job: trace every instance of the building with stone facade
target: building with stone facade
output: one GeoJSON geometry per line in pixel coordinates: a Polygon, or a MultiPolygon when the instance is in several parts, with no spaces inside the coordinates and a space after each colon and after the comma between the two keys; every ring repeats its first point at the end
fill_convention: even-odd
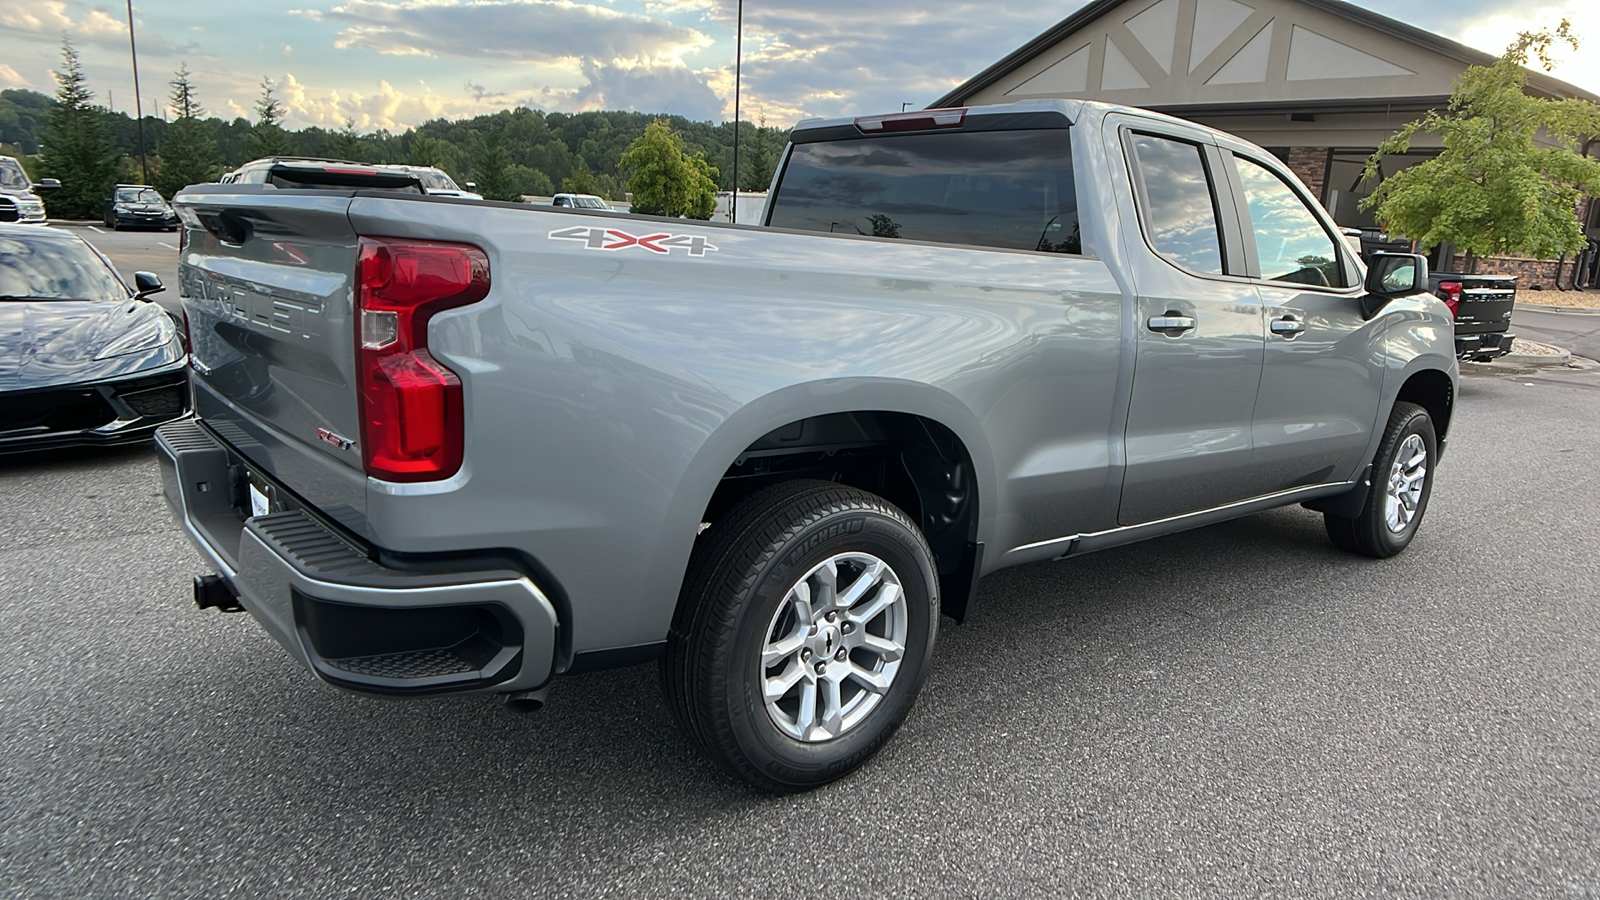
{"type": "MultiPolygon", "coordinates": [[[[1375,229],[1372,215],[1356,207],[1375,185],[1361,183],[1361,171],[1378,144],[1429,109],[1445,107],[1456,79],[1468,66],[1493,64],[1491,55],[1340,0],[1092,0],[1081,9],[933,103],[935,107],[967,106],[1043,98],[1081,98],[1148,108],[1233,133],[1274,152],[1296,172],[1343,226],[1375,229]]],[[[1569,262],[1497,258],[1480,262],[1480,270],[1520,275],[1525,287],[1548,287],[1569,282],[1573,267],[1569,262]]],[[[1539,72],[1529,72],[1527,89],[1538,97],[1600,100],[1598,96],[1539,72]]],[[[1439,144],[1432,135],[1418,135],[1411,154],[1384,160],[1385,175],[1438,153],[1439,144]]],[[[1591,239],[1600,239],[1600,202],[1582,210],[1591,239]]],[[[1450,269],[1453,247],[1435,250],[1434,265],[1450,269]]],[[[1600,142],[1585,148],[1600,157],[1600,142]]]]}

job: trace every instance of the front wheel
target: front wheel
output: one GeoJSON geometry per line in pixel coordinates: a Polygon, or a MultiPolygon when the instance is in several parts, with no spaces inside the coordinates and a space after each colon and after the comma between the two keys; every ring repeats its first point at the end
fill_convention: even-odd
{"type": "Polygon", "coordinates": [[[1401,552],[1410,544],[1421,522],[1430,497],[1437,452],[1437,437],[1431,418],[1424,407],[1407,402],[1396,402],[1374,461],[1371,487],[1362,510],[1354,519],[1325,514],[1325,527],[1332,542],[1341,549],[1374,558],[1388,558],[1401,552]]]}
{"type": "Polygon", "coordinates": [[[934,561],[926,540],[905,513],[873,494],[828,482],[794,481],[764,489],[740,501],[702,536],[695,550],[661,668],[663,685],[680,725],[725,771],[770,792],[806,790],[840,778],[869,760],[894,733],[911,708],[925,676],[934,640],[939,606],[934,561]]]}

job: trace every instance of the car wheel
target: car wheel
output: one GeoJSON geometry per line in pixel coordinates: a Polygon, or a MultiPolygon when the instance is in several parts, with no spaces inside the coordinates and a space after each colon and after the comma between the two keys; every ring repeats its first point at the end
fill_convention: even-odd
{"type": "Polygon", "coordinates": [[[1387,558],[1402,552],[1412,540],[1423,518],[1430,496],[1437,451],[1437,437],[1431,418],[1423,407],[1407,402],[1396,402],[1374,461],[1371,487],[1362,510],[1354,519],[1325,514],[1325,526],[1332,543],[1347,551],[1375,558],[1387,558]]]}
{"type": "Polygon", "coordinates": [[[735,505],[698,539],[661,665],[662,684],[681,727],[711,758],[732,775],[766,791],[787,792],[813,788],[842,777],[870,759],[894,733],[910,709],[925,677],[937,627],[938,589],[932,553],[923,535],[903,512],[874,494],[828,482],[791,481],[756,492],[735,505]]]}

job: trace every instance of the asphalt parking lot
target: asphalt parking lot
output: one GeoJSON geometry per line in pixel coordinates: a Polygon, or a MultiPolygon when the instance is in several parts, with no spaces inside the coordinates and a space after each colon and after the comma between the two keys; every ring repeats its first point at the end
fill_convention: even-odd
{"type": "Polygon", "coordinates": [[[0,459],[0,895],[24,897],[495,896],[1278,896],[1579,897],[1600,895],[1600,498],[1600,371],[1502,371],[1464,378],[1457,420],[1423,530],[1405,555],[1380,563],[1342,555],[1325,541],[1319,516],[1296,507],[1066,562],[1007,570],[984,581],[976,620],[942,629],[931,678],[908,724],[880,757],[854,776],[808,795],[776,798],[751,793],[701,762],[674,729],[651,666],[576,677],[557,683],[545,712],[519,717],[488,697],[396,703],[341,694],[300,671],[248,616],[195,611],[188,582],[203,566],[164,508],[154,456],[145,448],[0,459]]]}

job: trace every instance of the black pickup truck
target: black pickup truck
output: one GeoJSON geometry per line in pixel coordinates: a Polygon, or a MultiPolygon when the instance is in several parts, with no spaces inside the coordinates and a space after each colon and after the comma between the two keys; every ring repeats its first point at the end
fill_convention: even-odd
{"type": "Polygon", "coordinates": [[[1454,321],[1456,356],[1462,360],[1485,362],[1510,353],[1515,337],[1509,331],[1515,298],[1516,276],[1433,273],[1430,277],[1430,289],[1451,311],[1454,321]]]}

